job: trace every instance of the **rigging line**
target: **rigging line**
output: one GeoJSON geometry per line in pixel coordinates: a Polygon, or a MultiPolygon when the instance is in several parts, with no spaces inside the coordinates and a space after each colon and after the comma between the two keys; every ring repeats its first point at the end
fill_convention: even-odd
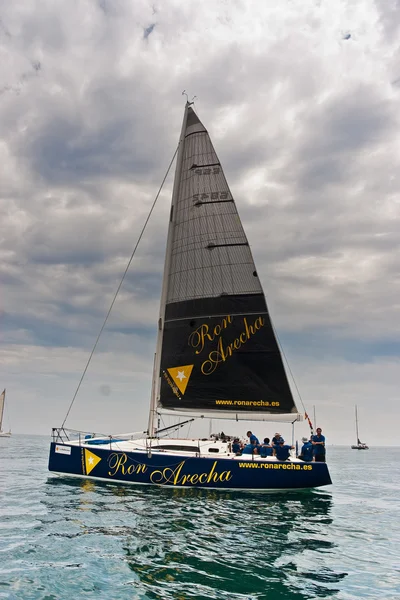
{"type": "Polygon", "coordinates": [[[278,343],[280,350],[281,351],[283,355],[288,369],[292,379],[298,395],[304,411],[307,415],[307,412],[304,404],[299,390],[295,379],[289,364],[289,362],[287,358],[280,340],[277,332],[272,321],[271,315],[270,317],[270,323],[278,343]]]}
{"type": "Polygon", "coordinates": [[[123,283],[137,249],[145,230],[154,208],[165,182],[178,151],[180,143],[178,145],[170,162],[159,189],[157,193],[141,231],[137,241],[118,287],[103,323],[94,345],[79,382],[61,427],[63,427],[68,417],[79,390],[88,368],[102,333],[104,329],[123,283]]]}

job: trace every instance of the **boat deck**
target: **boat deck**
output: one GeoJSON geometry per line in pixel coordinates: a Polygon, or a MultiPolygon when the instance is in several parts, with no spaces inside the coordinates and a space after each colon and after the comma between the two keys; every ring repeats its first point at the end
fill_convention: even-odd
{"type": "MultiPolygon", "coordinates": [[[[178,438],[174,439],[170,438],[164,439],[153,438],[131,439],[120,439],[112,437],[108,438],[98,438],[82,439],[73,441],[63,442],[75,446],[84,447],[90,449],[105,449],[117,452],[152,454],[154,453],[167,454],[173,456],[178,456],[203,458],[206,457],[216,459],[228,458],[234,460],[247,461],[276,462],[277,458],[273,456],[261,457],[260,455],[242,454],[235,454],[231,449],[231,442],[219,440],[207,439],[186,439],[178,438]]],[[[290,462],[296,462],[303,463],[303,461],[297,458],[292,449],[290,457],[290,462]]]]}

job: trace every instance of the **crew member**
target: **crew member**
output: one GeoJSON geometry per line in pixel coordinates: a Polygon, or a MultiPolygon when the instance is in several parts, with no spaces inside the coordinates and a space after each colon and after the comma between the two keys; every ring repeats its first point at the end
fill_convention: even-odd
{"type": "Polygon", "coordinates": [[[326,458],[325,443],[325,438],[322,434],[322,429],[317,427],[316,431],[316,435],[312,435],[313,456],[315,462],[325,462],[326,458]]]}
{"type": "Polygon", "coordinates": [[[265,438],[263,443],[259,448],[260,456],[264,458],[268,456],[272,456],[273,454],[273,448],[271,444],[270,445],[270,440],[269,438],[265,438]]]}
{"type": "Polygon", "coordinates": [[[242,454],[254,454],[252,455],[258,454],[257,444],[253,441],[245,446],[242,450],[242,454]]]}
{"type": "Polygon", "coordinates": [[[279,432],[277,432],[272,439],[272,445],[274,446],[279,445],[281,441],[284,443],[284,439],[283,438],[279,432]]]}
{"type": "Polygon", "coordinates": [[[250,431],[247,432],[247,437],[249,437],[249,442],[252,443],[254,442],[257,445],[259,445],[259,441],[257,437],[250,431]]]}
{"type": "Polygon", "coordinates": [[[274,446],[274,454],[278,460],[285,461],[289,459],[290,450],[294,447],[289,445],[285,445],[283,439],[280,443],[274,446]]]}
{"type": "Polygon", "coordinates": [[[302,446],[300,455],[297,457],[306,462],[311,462],[313,458],[313,447],[312,443],[307,437],[303,437],[302,440],[303,444],[302,446]]]}

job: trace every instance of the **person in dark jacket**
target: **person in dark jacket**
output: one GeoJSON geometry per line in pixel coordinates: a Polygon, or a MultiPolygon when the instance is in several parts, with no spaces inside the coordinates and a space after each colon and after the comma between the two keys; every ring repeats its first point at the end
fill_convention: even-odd
{"type": "Polygon", "coordinates": [[[232,447],[232,453],[233,451],[236,455],[237,454],[241,452],[241,445],[238,438],[236,438],[233,440],[232,447]]]}
{"type": "Polygon", "coordinates": [[[259,445],[259,441],[257,437],[250,431],[247,432],[247,437],[249,437],[249,443],[253,443],[254,442],[258,445],[259,445]]]}
{"type": "Polygon", "coordinates": [[[303,444],[302,446],[300,455],[297,457],[306,462],[311,462],[313,458],[313,447],[312,443],[307,437],[303,437],[302,440],[303,444]]]}
{"type": "Polygon", "coordinates": [[[259,448],[259,450],[260,456],[264,458],[268,456],[272,456],[273,454],[273,448],[271,444],[270,445],[270,440],[269,438],[265,438],[263,443],[259,448]]]}
{"type": "Polygon", "coordinates": [[[284,439],[283,438],[279,432],[277,432],[272,439],[272,445],[274,446],[279,445],[281,441],[284,443],[284,439]]]}
{"type": "Polygon", "coordinates": [[[257,444],[256,444],[254,440],[253,442],[246,445],[242,450],[242,454],[254,454],[252,455],[258,454],[257,444]]]}
{"type": "Polygon", "coordinates": [[[315,462],[325,462],[326,458],[325,445],[325,438],[322,434],[322,429],[317,427],[316,435],[312,436],[313,454],[315,462]]]}
{"type": "Polygon", "coordinates": [[[285,443],[282,440],[279,444],[274,446],[274,454],[278,460],[283,461],[285,461],[289,459],[290,450],[294,447],[292,446],[283,444],[285,443]]]}

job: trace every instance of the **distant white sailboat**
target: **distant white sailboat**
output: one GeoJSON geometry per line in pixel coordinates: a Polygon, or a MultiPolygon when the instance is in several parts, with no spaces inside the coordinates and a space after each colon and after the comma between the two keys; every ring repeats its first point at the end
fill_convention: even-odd
{"type": "Polygon", "coordinates": [[[3,431],[2,428],[5,401],[6,391],[5,388],[0,396],[0,437],[10,437],[11,435],[11,429],[7,432],[3,431]]]}
{"type": "Polygon", "coordinates": [[[366,450],[370,448],[364,443],[360,441],[359,436],[358,427],[358,423],[357,406],[355,406],[355,416],[356,428],[357,444],[350,447],[353,449],[362,450],[366,450]]]}

